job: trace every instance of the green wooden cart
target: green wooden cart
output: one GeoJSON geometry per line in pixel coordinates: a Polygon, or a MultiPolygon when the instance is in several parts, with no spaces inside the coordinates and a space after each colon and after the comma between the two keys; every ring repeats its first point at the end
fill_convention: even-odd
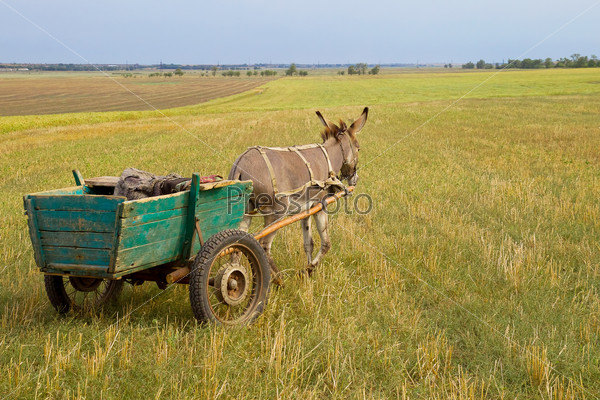
{"type": "Polygon", "coordinates": [[[249,323],[261,313],[266,303],[271,273],[264,250],[253,236],[238,229],[252,188],[251,181],[224,181],[201,185],[199,175],[194,173],[190,191],[130,201],[123,197],[113,196],[110,185],[94,185],[84,180],[78,172],[74,171],[77,186],[25,195],[24,202],[36,264],[45,275],[45,287],[51,303],[60,314],[79,309],[93,309],[116,299],[123,287],[124,281],[137,285],[147,281],[155,281],[162,289],[178,275],[177,282],[190,285],[190,300],[193,311],[198,321],[228,324],[249,323]]]}

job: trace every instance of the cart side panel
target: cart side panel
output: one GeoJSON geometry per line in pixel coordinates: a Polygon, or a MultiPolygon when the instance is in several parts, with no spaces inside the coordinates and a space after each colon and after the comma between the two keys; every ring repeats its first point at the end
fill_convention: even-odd
{"type": "MultiPolygon", "coordinates": [[[[252,191],[252,185],[248,182],[240,182],[232,185],[199,192],[197,200],[195,216],[198,221],[203,240],[206,240],[213,235],[225,229],[237,229],[241,223],[249,196],[252,191]]],[[[196,254],[200,249],[200,243],[195,239],[192,254],[196,254]]]]}
{"type": "Polygon", "coordinates": [[[99,274],[107,271],[110,263],[110,257],[116,224],[116,217],[118,206],[126,199],[112,196],[98,196],[82,195],[83,188],[76,188],[45,192],[29,196],[28,214],[30,221],[30,232],[32,236],[37,232],[37,240],[32,242],[41,256],[36,258],[39,267],[43,270],[70,272],[72,270],[81,270],[82,266],[88,266],[99,274]]]}
{"type": "Polygon", "coordinates": [[[189,200],[189,192],[180,192],[175,194],[125,202],[120,220],[120,235],[118,241],[118,249],[114,269],[110,272],[119,273],[129,270],[136,270],[148,268],[180,259],[185,233],[185,223],[187,216],[189,200]]]}

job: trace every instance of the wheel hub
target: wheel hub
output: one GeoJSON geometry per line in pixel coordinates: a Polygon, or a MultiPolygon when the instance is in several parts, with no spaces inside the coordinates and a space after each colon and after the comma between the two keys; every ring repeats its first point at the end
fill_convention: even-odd
{"type": "Polygon", "coordinates": [[[219,300],[231,306],[236,306],[242,303],[248,294],[248,274],[246,268],[238,263],[227,263],[217,274],[214,280],[214,286],[219,300]]]}
{"type": "Polygon", "coordinates": [[[71,284],[77,291],[86,292],[90,292],[95,290],[101,285],[102,279],[93,278],[73,277],[68,277],[71,284]]]}

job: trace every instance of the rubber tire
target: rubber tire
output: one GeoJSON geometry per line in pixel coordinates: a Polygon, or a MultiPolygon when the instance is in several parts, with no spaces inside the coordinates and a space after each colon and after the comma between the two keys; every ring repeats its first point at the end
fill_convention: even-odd
{"type": "Polygon", "coordinates": [[[262,313],[267,302],[271,273],[268,261],[264,250],[257,240],[250,234],[241,230],[229,229],[220,232],[210,237],[203,245],[192,265],[190,276],[189,291],[191,307],[197,320],[202,323],[210,323],[218,325],[239,325],[250,324],[262,313]],[[251,314],[247,316],[242,320],[231,323],[220,321],[214,314],[210,306],[208,294],[205,288],[208,288],[208,281],[211,267],[217,255],[226,248],[237,243],[243,245],[250,250],[257,260],[260,274],[259,286],[254,296],[259,298],[251,314]]]}
{"type": "MultiPolygon", "coordinates": [[[[45,275],[44,278],[46,292],[52,306],[56,309],[59,314],[66,314],[74,308],[72,303],[66,292],[65,287],[63,284],[63,276],[51,275],[45,275]]],[[[108,289],[104,295],[98,299],[98,301],[94,306],[94,308],[99,308],[117,299],[123,288],[124,280],[111,280],[108,285],[108,289]]]]}

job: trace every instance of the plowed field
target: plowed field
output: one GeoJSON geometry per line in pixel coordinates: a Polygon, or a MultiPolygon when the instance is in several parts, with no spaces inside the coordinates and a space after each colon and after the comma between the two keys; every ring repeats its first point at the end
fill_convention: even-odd
{"type": "Polygon", "coordinates": [[[172,108],[200,103],[213,99],[240,93],[264,84],[273,78],[241,78],[201,77],[197,75],[184,76],[180,78],[155,78],[141,77],[131,78],[99,76],[84,76],[75,73],[74,76],[31,76],[11,78],[0,77],[0,116],[53,114],[77,112],[146,110],[172,108]]]}

